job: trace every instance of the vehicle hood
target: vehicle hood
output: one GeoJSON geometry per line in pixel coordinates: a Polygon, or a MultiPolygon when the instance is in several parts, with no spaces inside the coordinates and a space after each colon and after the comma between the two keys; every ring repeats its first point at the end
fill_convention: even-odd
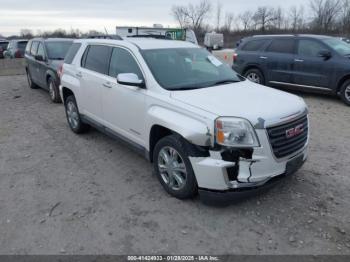
{"type": "Polygon", "coordinates": [[[307,107],[303,99],[297,96],[278,90],[253,83],[247,80],[241,82],[201,89],[171,92],[172,98],[187,104],[219,116],[234,117],[238,117],[247,119],[257,128],[264,128],[267,126],[291,119],[296,117],[307,111],[307,107]]]}

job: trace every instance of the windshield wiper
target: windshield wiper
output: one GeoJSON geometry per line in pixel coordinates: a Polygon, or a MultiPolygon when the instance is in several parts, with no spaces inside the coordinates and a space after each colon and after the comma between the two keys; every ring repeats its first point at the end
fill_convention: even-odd
{"type": "Polygon", "coordinates": [[[178,87],[170,89],[172,91],[177,91],[188,90],[192,90],[202,88],[204,87],[194,86],[184,86],[182,87],[178,87]]]}
{"type": "Polygon", "coordinates": [[[240,82],[242,81],[230,79],[227,79],[225,80],[218,81],[211,85],[209,86],[214,86],[227,84],[240,82]]]}

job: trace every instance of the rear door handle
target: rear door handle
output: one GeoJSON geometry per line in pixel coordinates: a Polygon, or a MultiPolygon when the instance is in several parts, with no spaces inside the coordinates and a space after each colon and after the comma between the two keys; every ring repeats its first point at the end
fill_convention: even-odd
{"type": "Polygon", "coordinates": [[[268,59],[268,57],[264,56],[260,56],[260,59],[268,59]]]}
{"type": "Polygon", "coordinates": [[[83,76],[81,72],[78,72],[76,75],[77,77],[82,78],[82,76],[83,76]]]}
{"type": "Polygon", "coordinates": [[[296,59],[293,61],[298,62],[300,62],[301,63],[305,61],[301,59],[296,59]]]}
{"type": "Polygon", "coordinates": [[[107,82],[102,85],[107,88],[112,88],[112,84],[109,82],[107,82]]]}

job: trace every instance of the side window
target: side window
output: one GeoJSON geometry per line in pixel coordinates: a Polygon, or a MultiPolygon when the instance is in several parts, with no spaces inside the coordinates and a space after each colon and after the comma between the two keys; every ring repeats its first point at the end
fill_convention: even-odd
{"type": "Polygon", "coordinates": [[[90,70],[103,74],[108,74],[108,70],[111,52],[111,47],[99,45],[91,45],[87,51],[86,57],[85,59],[85,63],[83,63],[83,67],[90,70]]]}
{"type": "Polygon", "coordinates": [[[298,55],[303,56],[310,56],[317,57],[320,51],[322,51],[326,49],[323,45],[315,41],[311,40],[299,40],[298,53],[298,55]]]}
{"type": "Polygon", "coordinates": [[[76,55],[81,46],[81,44],[79,43],[73,43],[68,52],[64,60],[65,63],[67,64],[71,64],[73,62],[74,58],[76,55]]]}
{"type": "Polygon", "coordinates": [[[26,46],[25,52],[26,54],[30,54],[31,46],[32,42],[30,40],[26,46]]]}
{"type": "Polygon", "coordinates": [[[36,41],[35,40],[32,44],[30,51],[30,54],[34,56],[37,54],[38,42],[36,41]]]}
{"type": "Polygon", "coordinates": [[[281,39],[274,39],[267,49],[266,51],[268,52],[281,53],[285,53],[292,54],[294,53],[295,45],[295,40],[290,38],[286,38],[281,39]]]}
{"type": "Polygon", "coordinates": [[[39,43],[38,50],[37,51],[37,55],[39,55],[43,57],[45,60],[46,57],[44,48],[42,43],[39,43]]]}
{"type": "Polygon", "coordinates": [[[243,46],[241,50],[246,51],[257,51],[262,49],[268,41],[269,40],[263,39],[259,40],[253,40],[248,42],[243,46]]]}
{"type": "Polygon", "coordinates": [[[137,63],[131,53],[126,50],[122,48],[113,48],[112,56],[111,59],[110,64],[109,75],[113,77],[117,77],[118,74],[123,73],[132,73],[136,74],[139,78],[139,79],[143,79],[143,76],[141,71],[137,63]]]}

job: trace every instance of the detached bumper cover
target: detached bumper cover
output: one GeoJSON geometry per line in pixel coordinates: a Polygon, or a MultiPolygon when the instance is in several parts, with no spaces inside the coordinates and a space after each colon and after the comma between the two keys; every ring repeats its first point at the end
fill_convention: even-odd
{"type": "Polygon", "coordinates": [[[288,166],[285,174],[280,175],[270,179],[264,182],[252,184],[248,187],[243,187],[236,189],[231,189],[223,191],[212,190],[206,189],[199,189],[200,198],[203,203],[210,205],[226,205],[241,201],[241,200],[261,194],[267,192],[271,188],[278,184],[286,178],[292,175],[300,169],[305,162],[305,158],[302,156],[294,160],[296,161],[289,162],[292,164],[288,166]]]}

